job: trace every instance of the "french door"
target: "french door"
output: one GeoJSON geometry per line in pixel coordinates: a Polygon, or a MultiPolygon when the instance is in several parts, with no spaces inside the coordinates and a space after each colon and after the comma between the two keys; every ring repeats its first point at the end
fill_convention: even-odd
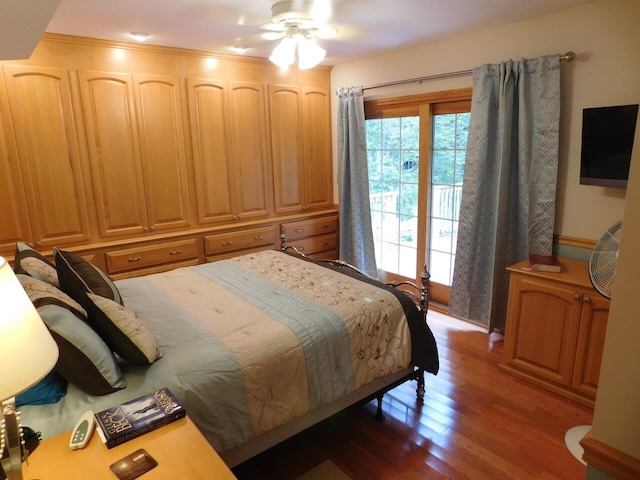
{"type": "Polygon", "coordinates": [[[438,304],[448,305],[455,258],[458,220],[470,113],[470,89],[458,91],[365,102],[367,144],[372,224],[379,276],[383,281],[417,280],[425,263],[431,275],[431,299],[438,304]]]}

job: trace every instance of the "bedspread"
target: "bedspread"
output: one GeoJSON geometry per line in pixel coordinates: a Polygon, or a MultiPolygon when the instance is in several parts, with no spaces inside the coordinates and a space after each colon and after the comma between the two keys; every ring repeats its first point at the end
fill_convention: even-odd
{"type": "MultiPolygon", "coordinates": [[[[67,430],[88,405],[96,411],[167,385],[185,405],[187,412],[216,449],[223,452],[303,415],[319,406],[340,398],[376,378],[404,369],[416,360],[416,345],[434,343],[432,336],[412,340],[410,330],[425,328],[421,335],[431,334],[413,304],[403,305],[393,291],[308,261],[277,251],[264,251],[227,260],[117,282],[126,306],[150,328],[158,340],[163,357],[150,366],[125,368],[127,388],[104,397],[92,397],[69,386],[69,393],[58,404],[42,406],[45,415],[68,415],[67,409],[78,410],[67,430]],[[418,316],[409,322],[406,314],[418,316]]],[[[26,407],[26,418],[35,407],[26,407]]],[[[433,366],[427,365],[426,370],[435,372],[433,366]]]]}

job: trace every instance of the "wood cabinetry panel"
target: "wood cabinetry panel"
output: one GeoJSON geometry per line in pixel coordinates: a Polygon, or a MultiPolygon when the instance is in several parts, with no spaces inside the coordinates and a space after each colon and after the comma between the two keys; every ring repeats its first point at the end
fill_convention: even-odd
{"type": "Polygon", "coordinates": [[[179,78],[159,75],[134,75],[140,142],[148,217],[151,230],[160,230],[189,227],[190,223],[190,215],[186,160],[179,78]]]}
{"type": "Polygon", "coordinates": [[[128,74],[106,72],[84,71],[79,73],[81,92],[95,195],[99,232],[102,237],[142,234],[148,223],[145,204],[143,179],[136,119],[132,77],[128,74]]]}
{"type": "Polygon", "coordinates": [[[338,228],[338,215],[331,215],[333,216],[322,217],[314,219],[309,219],[293,222],[289,222],[282,224],[282,231],[286,236],[287,242],[311,236],[337,232],[338,228]]]}
{"type": "Polygon", "coordinates": [[[264,88],[262,84],[242,82],[229,82],[230,130],[233,155],[235,195],[236,200],[237,216],[244,219],[266,216],[272,212],[270,197],[271,191],[267,180],[271,178],[271,170],[268,160],[267,152],[266,123],[264,88]]]}
{"type": "Polygon", "coordinates": [[[228,90],[227,83],[204,79],[187,79],[187,87],[190,115],[192,148],[194,161],[198,223],[202,225],[225,221],[231,221],[235,210],[233,195],[233,167],[230,149],[228,99],[227,94],[228,90]]]}
{"type": "Polygon", "coordinates": [[[276,212],[283,213],[301,211],[305,205],[303,195],[305,178],[303,165],[304,157],[302,122],[302,97],[300,87],[277,85],[269,85],[272,153],[274,161],[274,185],[275,207],[276,212]]]}
{"type": "MultiPolygon", "coordinates": [[[[5,109],[0,102],[0,173],[0,210],[2,214],[2,220],[0,224],[0,255],[6,255],[15,253],[15,243],[21,241],[32,243],[32,238],[20,170],[14,145],[7,142],[12,137],[4,132],[11,132],[9,120],[3,113],[5,109]]],[[[0,90],[0,98],[3,97],[1,88],[0,90]]]]}
{"type": "Polygon", "coordinates": [[[275,224],[270,226],[236,231],[210,235],[205,236],[205,253],[207,256],[223,254],[229,252],[235,252],[239,255],[245,251],[259,247],[264,247],[275,248],[277,244],[277,233],[275,224]]]}
{"type": "Polygon", "coordinates": [[[191,259],[198,259],[198,255],[197,238],[188,239],[120,250],[110,251],[105,254],[108,273],[119,273],[154,266],[179,263],[191,259]]]}
{"type": "Polygon", "coordinates": [[[78,139],[74,119],[68,75],[66,69],[17,66],[4,66],[3,68],[23,181],[27,195],[27,202],[35,246],[48,246],[60,244],[72,244],[87,241],[89,237],[88,221],[82,173],[78,149],[78,139]]]}
{"type": "Polygon", "coordinates": [[[328,208],[333,204],[332,182],[331,139],[330,134],[331,128],[330,99],[329,90],[316,88],[303,87],[304,101],[304,119],[303,124],[305,139],[305,155],[306,179],[305,183],[306,191],[306,204],[310,208],[328,208]]]}

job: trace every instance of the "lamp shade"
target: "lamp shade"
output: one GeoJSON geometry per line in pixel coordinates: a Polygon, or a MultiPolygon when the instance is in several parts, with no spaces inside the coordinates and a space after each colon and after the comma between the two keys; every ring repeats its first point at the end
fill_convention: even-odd
{"type": "Polygon", "coordinates": [[[52,337],[7,261],[0,256],[0,401],[16,396],[42,380],[55,366],[59,354],[57,345],[52,337]]]}

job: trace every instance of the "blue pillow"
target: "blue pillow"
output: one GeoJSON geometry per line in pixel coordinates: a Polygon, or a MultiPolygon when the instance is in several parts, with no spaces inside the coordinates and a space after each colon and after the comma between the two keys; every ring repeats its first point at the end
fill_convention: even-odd
{"type": "Polygon", "coordinates": [[[19,407],[23,405],[38,405],[56,403],[66,395],[67,382],[59,373],[52,371],[41,381],[26,391],[16,397],[16,406],[19,407]]]}

